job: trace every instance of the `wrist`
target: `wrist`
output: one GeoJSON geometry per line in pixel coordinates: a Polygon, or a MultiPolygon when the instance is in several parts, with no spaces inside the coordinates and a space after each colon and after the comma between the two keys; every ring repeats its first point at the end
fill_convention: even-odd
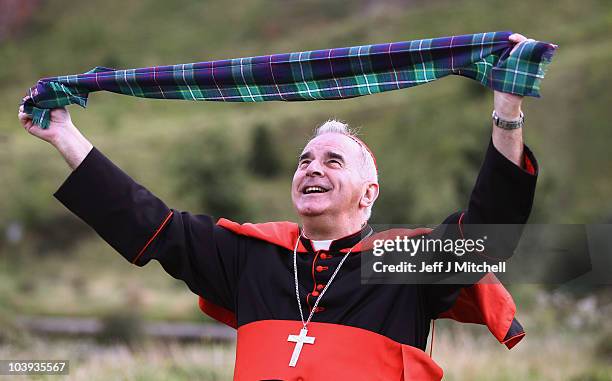
{"type": "Polygon", "coordinates": [[[511,108],[499,107],[495,107],[494,110],[496,115],[501,119],[508,121],[518,121],[522,116],[523,115],[520,107],[511,108]]]}
{"type": "Polygon", "coordinates": [[[522,98],[523,97],[507,93],[504,93],[496,91],[494,95],[494,109],[499,117],[505,120],[518,120],[521,115],[521,110],[522,98]]]}
{"type": "Polygon", "coordinates": [[[53,145],[63,157],[71,169],[75,170],[85,158],[93,148],[93,146],[76,128],[68,133],[69,129],[68,127],[65,134],[59,137],[53,145]]]}
{"type": "Polygon", "coordinates": [[[65,125],[58,129],[58,133],[49,141],[58,151],[62,151],[69,150],[76,146],[83,146],[86,139],[74,125],[65,125]]]}

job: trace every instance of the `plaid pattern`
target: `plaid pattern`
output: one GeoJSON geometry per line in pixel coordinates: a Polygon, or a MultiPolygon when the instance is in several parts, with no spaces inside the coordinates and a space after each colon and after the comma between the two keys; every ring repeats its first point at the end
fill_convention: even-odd
{"type": "Polygon", "coordinates": [[[137,97],[204,101],[255,102],[276,100],[297,101],[341,99],[367,95],[419,85],[453,74],[471,78],[492,89],[524,96],[539,96],[540,83],[557,45],[537,41],[525,43],[513,54],[508,56],[513,45],[507,40],[512,32],[490,32],[476,34],[322,50],[145,68],[121,70],[98,67],[84,74],[63,76],[42,79],[30,89],[22,102],[27,113],[33,116],[34,122],[44,128],[48,126],[50,109],[71,104],[86,106],[88,93],[102,90],[137,97]]]}

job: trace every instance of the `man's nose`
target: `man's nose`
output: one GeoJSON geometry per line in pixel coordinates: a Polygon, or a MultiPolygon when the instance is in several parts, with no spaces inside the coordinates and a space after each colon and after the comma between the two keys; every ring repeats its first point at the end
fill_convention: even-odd
{"type": "Polygon", "coordinates": [[[309,163],[307,170],[307,175],[310,176],[323,176],[323,168],[319,161],[315,160],[314,160],[309,163]]]}

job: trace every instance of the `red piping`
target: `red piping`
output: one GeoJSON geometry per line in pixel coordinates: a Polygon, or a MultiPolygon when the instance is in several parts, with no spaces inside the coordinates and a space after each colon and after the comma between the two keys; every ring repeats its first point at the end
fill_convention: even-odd
{"type": "MultiPolygon", "coordinates": [[[[313,291],[317,290],[316,289],[316,283],[314,271],[315,271],[315,263],[318,257],[319,257],[320,251],[315,252],[315,256],[312,263],[311,274],[313,281],[313,291]]],[[[308,305],[309,309],[309,311],[310,313],[312,309],[310,305],[308,300],[311,293],[310,292],[307,296],[306,301],[308,305]]]]}
{"type": "Polygon", "coordinates": [[[520,340],[515,340],[521,338],[527,334],[525,332],[521,332],[503,341],[502,344],[506,345],[508,349],[510,349],[516,345],[520,340]]]}
{"type": "Polygon", "coordinates": [[[173,211],[171,210],[166,217],[159,227],[157,229],[153,235],[147,242],[132,262],[132,264],[135,264],[151,243],[161,231],[168,221],[173,214],[173,211]]]}
{"type": "Polygon", "coordinates": [[[458,223],[458,225],[462,240],[464,237],[464,235],[462,227],[462,222],[465,212],[463,212],[460,217],[458,223]]]}

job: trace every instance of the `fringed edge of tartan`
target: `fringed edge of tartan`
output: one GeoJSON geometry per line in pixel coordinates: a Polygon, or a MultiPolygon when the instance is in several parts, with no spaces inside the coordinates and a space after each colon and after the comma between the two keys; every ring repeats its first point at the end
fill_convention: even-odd
{"type": "Polygon", "coordinates": [[[534,88],[537,92],[537,97],[541,97],[539,91],[541,82],[544,78],[551,62],[556,52],[558,45],[547,43],[549,47],[543,51],[538,69],[538,73],[541,74],[541,78],[538,79],[534,85],[534,88]]]}

